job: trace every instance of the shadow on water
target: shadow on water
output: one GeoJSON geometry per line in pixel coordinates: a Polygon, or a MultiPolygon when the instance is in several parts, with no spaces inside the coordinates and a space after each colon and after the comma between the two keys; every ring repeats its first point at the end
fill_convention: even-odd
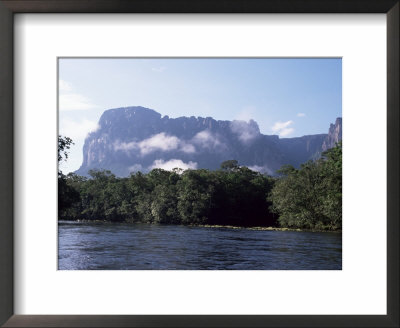
{"type": "Polygon", "coordinates": [[[58,257],[60,270],[221,270],[342,270],[342,237],[340,233],[324,233],[281,231],[265,231],[241,229],[192,227],[167,225],[128,224],[67,222],[59,221],[59,244],[58,257]]]}

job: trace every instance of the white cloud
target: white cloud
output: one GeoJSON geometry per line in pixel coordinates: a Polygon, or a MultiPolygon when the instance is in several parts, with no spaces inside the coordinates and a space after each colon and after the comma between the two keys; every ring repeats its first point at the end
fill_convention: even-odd
{"type": "Polygon", "coordinates": [[[162,66],[158,67],[152,67],[151,69],[152,71],[160,73],[166,70],[166,67],[162,66]]]}
{"type": "Polygon", "coordinates": [[[181,146],[180,150],[183,152],[188,153],[194,153],[196,152],[196,148],[191,144],[187,143],[183,143],[181,146]]]}
{"type": "Polygon", "coordinates": [[[113,147],[115,151],[119,151],[119,150],[128,152],[129,151],[135,149],[137,149],[137,142],[131,142],[127,143],[118,141],[116,141],[113,146],[113,147]]]}
{"type": "Polygon", "coordinates": [[[278,132],[283,129],[286,128],[292,124],[293,124],[293,121],[290,120],[285,122],[279,122],[281,121],[276,122],[272,128],[273,133],[274,132],[278,132]]]}
{"type": "Polygon", "coordinates": [[[274,174],[273,173],[272,170],[271,170],[266,166],[262,166],[254,165],[252,166],[248,166],[249,169],[254,171],[262,173],[266,173],[270,175],[274,174]]]}
{"type": "Polygon", "coordinates": [[[188,163],[184,163],[182,160],[178,159],[172,159],[168,161],[165,161],[161,159],[157,159],[153,163],[149,168],[150,170],[156,168],[160,168],[166,170],[171,171],[175,168],[180,168],[184,170],[189,169],[196,169],[197,167],[197,163],[195,162],[189,161],[188,163]]]}
{"type": "Polygon", "coordinates": [[[62,92],[68,92],[72,91],[72,87],[70,83],[66,81],[60,79],[59,82],[59,91],[62,92]]]}
{"type": "Polygon", "coordinates": [[[279,133],[279,136],[282,137],[288,136],[289,135],[293,133],[294,132],[294,128],[284,128],[286,129],[282,129],[279,133]]]}
{"type": "Polygon", "coordinates": [[[246,144],[250,143],[252,141],[257,137],[261,134],[260,133],[259,128],[257,124],[254,120],[250,120],[249,122],[235,120],[233,121],[232,121],[230,126],[233,133],[237,134],[238,137],[240,141],[246,144]]]}
{"type": "Polygon", "coordinates": [[[60,79],[59,82],[59,107],[60,111],[90,110],[91,109],[98,108],[90,99],[80,94],[73,91],[74,89],[72,85],[68,82],[60,79]]]}
{"type": "Polygon", "coordinates": [[[73,141],[82,140],[91,132],[96,131],[99,127],[96,121],[92,121],[90,120],[84,119],[80,121],[76,121],[68,119],[61,119],[60,122],[60,134],[70,137],[73,141]]]}
{"type": "Polygon", "coordinates": [[[165,151],[169,151],[178,149],[179,145],[179,139],[175,136],[169,136],[164,133],[160,133],[153,136],[138,143],[138,146],[142,155],[146,155],[153,152],[158,150],[165,151]]]}
{"type": "Polygon", "coordinates": [[[156,151],[161,151],[165,152],[169,151],[176,150],[186,153],[194,153],[196,150],[194,146],[185,142],[181,140],[175,136],[171,136],[166,134],[163,132],[138,142],[133,141],[128,143],[122,142],[116,142],[114,145],[114,150],[119,150],[128,151],[138,149],[143,157],[144,156],[156,151]]]}
{"type": "Polygon", "coordinates": [[[273,133],[276,133],[281,137],[287,136],[294,132],[294,128],[290,127],[288,127],[294,123],[292,120],[288,120],[290,121],[282,122],[279,121],[274,124],[272,128],[273,133]]]}
{"type": "Polygon", "coordinates": [[[297,116],[300,117],[304,117],[307,115],[304,113],[298,113],[297,116]]]}
{"type": "Polygon", "coordinates": [[[223,146],[223,144],[219,139],[219,137],[208,130],[203,130],[195,135],[192,140],[192,142],[199,146],[203,148],[213,149],[218,148],[223,146]]]}

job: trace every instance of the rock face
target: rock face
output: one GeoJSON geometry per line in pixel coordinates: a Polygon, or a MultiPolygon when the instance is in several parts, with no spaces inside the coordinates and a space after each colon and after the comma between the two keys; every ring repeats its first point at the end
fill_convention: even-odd
{"type": "Polygon", "coordinates": [[[127,176],[130,172],[139,171],[145,172],[157,167],[168,169],[176,167],[218,169],[223,161],[235,158],[240,164],[264,173],[272,174],[284,164],[290,164],[297,167],[302,163],[310,159],[318,157],[321,152],[333,146],[337,140],[341,138],[341,119],[337,119],[335,125],[331,125],[328,134],[311,135],[295,138],[280,138],[275,135],[261,135],[258,125],[255,121],[217,121],[210,117],[183,117],[175,118],[163,117],[156,111],[142,107],[128,107],[106,110],[101,117],[98,129],[87,136],[83,149],[84,158],[82,165],[75,173],[86,176],[90,169],[107,169],[119,176],[127,176]]]}
{"type": "Polygon", "coordinates": [[[322,144],[322,151],[326,151],[330,148],[335,147],[336,143],[342,140],[342,118],[338,117],[336,120],[335,124],[330,125],[328,134],[322,144]]]}

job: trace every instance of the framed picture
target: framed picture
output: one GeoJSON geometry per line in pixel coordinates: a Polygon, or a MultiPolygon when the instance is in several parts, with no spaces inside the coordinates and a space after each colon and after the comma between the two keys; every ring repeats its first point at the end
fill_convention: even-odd
{"type": "MultiPolygon", "coordinates": [[[[398,85],[399,1],[354,1],[344,4],[336,1],[302,2],[289,0],[282,2],[185,3],[181,2],[94,1],[87,3],[73,3],[66,1],[1,1],[1,49],[2,83],[2,113],[1,144],[5,154],[1,158],[1,239],[0,319],[3,326],[204,326],[394,326],[398,326],[398,232],[399,106],[398,85]],[[233,259],[214,261],[211,251],[203,263],[184,260],[175,254],[172,261],[162,251],[152,267],[142,258],[133,263],[125,261],[92,261],[87,249],[103,254],[87,238],[94,231],[83,229],[79,240],[66,238],[74,225],[65,220],[59,226],[54,218],[58,198],[54,191],[58,165],[55,154],[60,145],[59,133],[72,134],[83,145],[82,135],[94,129],[85,142],[97,141],[109,134],[106,123],[122,113],[128,122],[132,115],[155,116],[149,133],[144,121],[139,125],[146,131],[125,139],[119,134],[108,144],[116,160],[103,167],[118,174],[90,172],[101,156],[85,154],[79,174],[122,182],[130,172],[132,180],[155,171],[179,182],[173,187],[180,200],[174,215],[158,212],[162,206],[151,208],[151,215],[146,217],[145,200],[135,208],[141,220],[179,219],[181,223],[218,225],[216,238],[231,239],[219,225],[221,215],[194,216],[185,210],[185,183],[190,183],[186,170],[205,175],[218,164],[206,160],[213,151],[223,162],[220,173],[212,177],[216,187],[239,172],[263,181],[285,162],[251,162],[236,149],[236,162],[222,156],[229,142],[249,153],[254,139],[267,137],[268,131],[279,135],[275,144],[301,129],[300,120],[315,114],[314,127],[317,132],[317,108],[342,102],[343,106],[344,164],[343,175],[343,256],[335,257],[335,242],[308,253],[309,266],[283,266],[284,259],[253,262],[233,259]],[[229,131],[191,128],[190,133],[181,135],[165,126],[174,124],[173,119],[143,107],[129,107],[137,98],[140,105],[164,92],[159,98],[160,113],[174,117],[209,115],[228,122],[229,131]],[[264,126],[257,107],[264,108],[254,95],[257,84],[270,85],[270,93],[280,93],[273,83],[291,91],[292,105],[298,110],[285,114],[285,106],[269,103],[284,119],[277,118],[264,126]],[[243,99],[252,99],[253,109],[246,108],[257,120],[242,119],[243,113],[216,112],[214,108],[208,111],[188,86],[201,90],[203,95],[239,103],[243,99]],[[101,110],[123,106],[103,113],[98,127],[78,109],[97,107],[86,95],[96,93],[99,100],[119,98],[118,106],[107,105],[101,110]],[[307,76],[307,81],[317,81],[318,93],[307,95],[307,89],[317,88],[305,81],[291,87],[295,71],[307,76]],[[194,106],[179,115],[178,106],[163,107],[162,100],[178,104],[188,97],[194,106]],[[136,97],[129,98],[119,91],[132,84],[136,97]],[[145,84],[155,86],[163,80],[156,92],[146,96],[145,84]],[[141,84],[123,79],[133,72],[141,84]],[[261,72],[272,72],[276,73],[269,82],[261,72]],[[154,129],[158,120],[162,120],[165,127],[154,129]],[[369,137],[363,144],[358,130],[369,137]],[[236,88],[231,79],[242,76],[236,88]],[[206,15],[232,12],[239,15],[206,15]],[[86,13],[108,13],[104,15],[83,15],[86,13]],[[338,97],[329,98],[336,88],[338,97]],[[79,257],[69,251],[75,247],[79,257]],[[317,97],[326,100],[322,106],[317,97]]],[[[84,191],[86,207],[57,213],[64,219],[118,218],[129,222],[131,213],[111,207],[91,215],[87,180],[74,181],[84,191]]],[[[259,221],[243,223],[235,213],[262,209],[264,203],[250,206],[237,197],[237,210],[222,215],[233,226],[249,226],[249,234],[261,225],[259,221]]],[[[321,135],[316,150],[308,143],[309,157],[326,150],[329,136],[321,135]]],[[[312,228],[339,230],[337,223],[317,221],[312,228]]],[[[219,199],[230,197],[235,189],[220,189],[219,199]]],[[[331,126],[332,131],[342,131],[341,119],[331,126]]],[[[60,167],[64,173],[76,170],[73,165],[60,167]]],[[[153,232],[140,243],[158,239],[153,232]]],[[[69,139],[61,139],[63,150],[68,149],[69,139]]],[[[191,246],[198,250],[198,242],[189,236],[191,246]]],[[[208,116],[209,124],[223,124],[208,116]]],[[[208,226],[201,231],[209,235],[213,228],[208,226]]],[[[201,191],[202,195],[216,196],[210,191],[201,191]]],[[[147,250],[161,246],[150,242],[147,250]]],[[[255,150],[260,159],[263,151],[255,150]]],[[[342,112],[331,112],[339,118],[342,112]]],[[[260,149],[269,148],[267,141],[260,149]]]]}

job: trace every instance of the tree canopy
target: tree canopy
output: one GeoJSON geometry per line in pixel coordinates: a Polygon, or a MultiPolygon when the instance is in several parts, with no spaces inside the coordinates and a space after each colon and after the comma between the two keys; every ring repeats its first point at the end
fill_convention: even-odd
{"type": "Polygon", "coordinates": [[[66,161],[68,158],[68,151],[70,148],[74,143],[71,138],[59,135],[58,138],[58,162],[60,162],[64,160],[66,161]]]}
{"type": "Polygon", "coordinates": [[[311,161],[304,164],[298,169],[288,166],[284,167],[280,170],[281,176],[276,181],[269,198],[273,205],[271,209],[279,215],[279,222],[280,226],[312,229],[329,230],[336,230],[341,229],[342,225],[342,143],[340,142],[337,146],[323,153],[322,158],[316,161],[311,161]]]}
{"type": "Polygon", "coordinates": [[[267,200],[267,196],[271,189],[273,184],[272,178],[250,170],[244,166],[235,171],[211,171],[203,169],[198,170],[174,171],[167,171],[160,169],[154,169],[146,174],[139,172],[134,173],[125,179],[117,177],[109,171],[89,171],[90,178],[84,178],[71,173],[66,176],[67,185],[79,193],[81,199],[72,206],[60,212],[60,218],[70,219],[98,220],[155,223],[172,224],[207,224],[253,226],[258,225],[276,225],[275,214],[269,213],[268,208],[271,204],[267,200]]]}
{"type": "MultiPolygon", "coordinates": [[[[146,174],[139,172],[133,173],[128,177],[121,178],[106,170],[91,170],[88,178],[71,173],[66,176],[59,171],[59,219],[80,220],[102,220],[116,222],[135,222],[165,224],[175,224],[253,226],[276,226],[292,228],[327,230],[340,230],[342,226],[342,143],[322,154],[321,159],[307,162],[297,169],[291,166],[284,166],[278,171],[279,177],[273,177],[259,173],[239,164],[235,159],[222,162],[220,170],[212,171],[204,169],[190,170],[175,169],[171,171],[156,168],[146,174]]],[[[59,161],[68,158],[68,149],[73,142],[70,138],[59,136],[59,161]]]]}

